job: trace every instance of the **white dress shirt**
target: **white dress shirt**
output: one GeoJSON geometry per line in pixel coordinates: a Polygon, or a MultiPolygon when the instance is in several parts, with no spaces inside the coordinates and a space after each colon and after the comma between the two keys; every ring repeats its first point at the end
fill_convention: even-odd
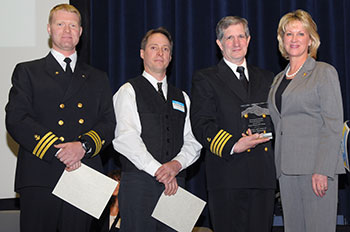
{"type": "Polygon", "coordinates": [[[248,82],[249,82],[249,76],[247,66],[246,60],[244,58],[244,62],[240,65],[235,64],[231,62],[224,58],[223,61],[224,59],[224,61],[230,68],[234,73],[238,79],[240,78],[240,74],[241,73],[237,72],[237,67],[242,66],[244,67],[244,73],[246,77],[248,82]]]}
{"type": "MultiPolygon", "coordinates": [[[[137,108],[135,91],[130,83],[124,83],[113,97],[113,100],[117,124],[115,132],[115,138],[112,142],[115,150],[122,154],[132,162],[138,169],[146,172],[152,176],[155,176],[155,173],[162,164],[157,161],[148,151],[141,137],[141,123],[137,108]]],[[[190,100],[187,94],[183,92],[187,109],[184,127],[184,143],[180,151],[173,159],[178,161],[182,167],[181,171],[186,168],[196,161],[199,158],[201,147],[200,143],[196,140],[192,132],[189,116],[190,100]]],[[[144,71],[142,75],[149,81],[156,90],[158,89],[157,84],[159,81],[146,72],[144,71]]],[[[162,87],[165,97],[167,97],[168,87],[166,76],[162,81],[162,87]]]]}
{"type": "MultiPolygon", "coordinates": [[[[66,71],[66,66],[67,64],[68,63],[64,62],[65,56],[59,52],[53,49],[51,49],[51,53],[60,65],[64,71],[65,69],[66,71]]],[[[72,72],[74,72],[77,60],[77,52],[74,52],[73,54],[68,57],[72,60],[71,61],[70,66],[71,66],[72,72]]]]}

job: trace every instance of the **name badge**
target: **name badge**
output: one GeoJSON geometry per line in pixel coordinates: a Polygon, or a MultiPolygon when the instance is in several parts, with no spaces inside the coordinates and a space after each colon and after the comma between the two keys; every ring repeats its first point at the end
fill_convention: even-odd
{"type": "Polygon", "coordinates": [[[185,107],[183,103],[173,100],[172,101],[173,109],[183,112],[185,112],[185,107]]]}

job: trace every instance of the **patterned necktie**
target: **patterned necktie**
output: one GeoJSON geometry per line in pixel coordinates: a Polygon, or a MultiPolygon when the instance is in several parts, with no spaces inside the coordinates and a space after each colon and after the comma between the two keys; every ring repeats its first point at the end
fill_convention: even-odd
{"type": "Polygon", "coordinates": [[[248,89],[248,81],[244,73],[244,67],[242,66],[238,66],[237,68],[237,72],[241,74],[240,75],[239,79],[241,82],[243,86],[247,91],[248,89]]]}
{"type": "Polygon", "coordinates": [[[67,58],[64,59],[64,61],[67,65],[66,66],[66,72],[65,70],[66,74],[67,74],[71,76],[73,72],[72,71],[70,64],[71,63],[71,59],[67,57],[67,58]]]}
{"type": "Polygon", "coordinates": [[[158,82],[157,84],[158,88],[158,92],[159,94],[162,98],[165,103],[166,101],[164,94],[162,90],[162,82],[158,82]]]}

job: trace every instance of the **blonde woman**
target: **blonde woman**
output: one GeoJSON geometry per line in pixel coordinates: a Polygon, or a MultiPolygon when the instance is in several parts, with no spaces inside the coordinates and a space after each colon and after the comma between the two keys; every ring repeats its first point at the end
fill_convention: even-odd
{"type": "Polygon", "coordinates": [[[339,150],[340,146],[343,117],[342,101],[337,71],[334,67],[326,63],[315,60],[320,41],[316,25],[309,13],[302,10],[296,10],[285,15],[281,18],[278,28],[278,35],[279,49],[283,57],[290,61],[287,67],[275,77],[268,98],[270,112],[276,133],[275,150],[275,160],[277,175],[280,185],[285,228],[285,232],[328,232],[335,231],[336,227],[337,197],[338,175],[344,171],[339,150]]]}

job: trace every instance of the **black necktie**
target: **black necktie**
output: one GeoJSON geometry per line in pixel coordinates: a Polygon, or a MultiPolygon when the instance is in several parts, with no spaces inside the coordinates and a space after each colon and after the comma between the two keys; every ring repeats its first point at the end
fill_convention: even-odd
{"type": "Polygon", "coordinates": [[[67,65],[66,66],[66,72],[65,70],[66,74],[67,74],[71,76],[73,72],[72,71],[70,64],[71,63],[71,59],[67,57],[67,58],[64,59],[64,61],[67,65]]]}
{"type": "Polygon", "coordinates": [[[61,75],[61,79],[60,83],[63,89],[66,91],[69,85],[71,80],[72,80],[72,70],[70,65],[71,61],[71,59],[67,57],[67,58],[64,59],[64,61],[66,64],[66,72],[65,70],[64,75],[61,75]]]}
{"type": "Polygon", "coordinates": [[[158,92],[159,94],[162,98],[165,103],[166,101],[164,94],[162,90],[162,82],[158,82],[157,84],[158,88],[158,92]]]}
{"type": "Polygon", "coordinates": [[[237,72],[240,73],[239,79],[241,82],[243,86],[247,91],[248,89],[248,81],[244,73],[244,67],[242,66],[238,66],[237,68],[237,72]]]}

